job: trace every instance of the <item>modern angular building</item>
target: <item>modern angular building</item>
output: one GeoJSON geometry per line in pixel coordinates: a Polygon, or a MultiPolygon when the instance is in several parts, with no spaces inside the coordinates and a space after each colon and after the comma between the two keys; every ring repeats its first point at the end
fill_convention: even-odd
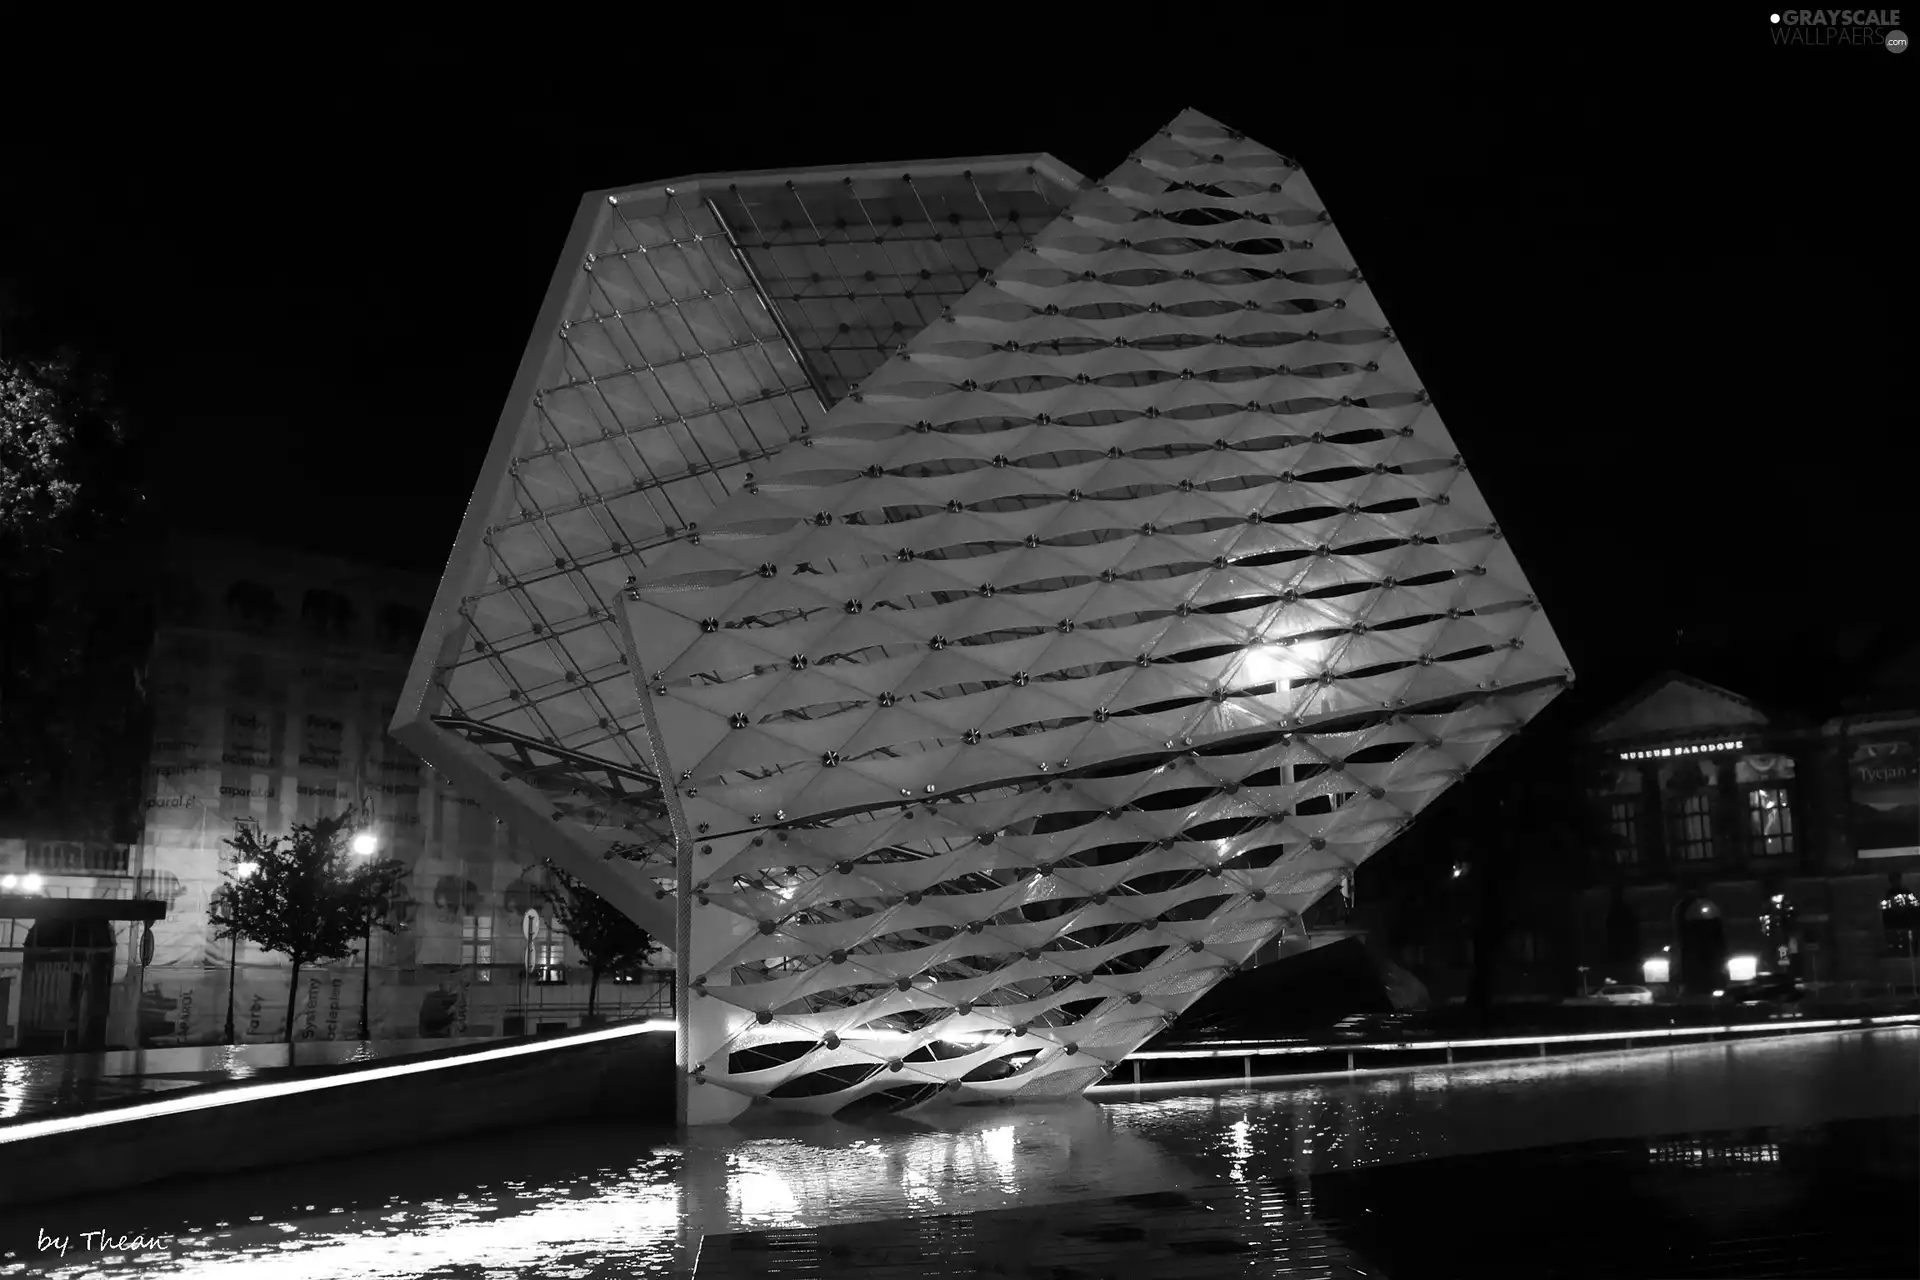
{"type": "Polygon", "coordinates": [[[1096,184],[1043,155],[688,179],[586,198],[507,404],[393,724],[395,734],[519,830],[524,848],[568,868],[680,948],[688,1118],[725,1119],[755,1098],[810,1109],[1079,1092],[1274,938],[1572,680],[1563,653],[1452,441],[1324,206],[1296,163],[1190,111],[1096,184]]]}

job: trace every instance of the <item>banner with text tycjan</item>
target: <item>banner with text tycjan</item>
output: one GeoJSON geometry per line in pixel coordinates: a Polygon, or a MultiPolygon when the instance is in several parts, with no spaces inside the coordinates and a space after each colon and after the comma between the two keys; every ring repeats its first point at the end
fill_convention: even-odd
{"type": "Polygon", "coordinates": [[[1857,854],[1861,859],[1920,856],[1920,753],[1914,733],[1867,736],[1854,741],[1848,769],[1852,824],[1857,854]]]}

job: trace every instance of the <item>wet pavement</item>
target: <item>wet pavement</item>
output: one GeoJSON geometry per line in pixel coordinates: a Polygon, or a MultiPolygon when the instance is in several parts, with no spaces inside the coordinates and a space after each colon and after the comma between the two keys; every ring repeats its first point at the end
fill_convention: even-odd
{"type": "Polygon", "coordinates": [[[501,1043],[498,1039],[442,1039],[401,1041],[326,1041],[122,1051],[87,1054],[15,1056],[0,1058],[0,1125],[122,1105],[183,1089],[234,1084],[257,1079],[279,1079],[325,1073],[366,1063],[501,1043]]]}
{"type": "Polygon", "coordinates": [[[571,1124],[0,1214],[0,1275],[313,1277],[628,1277],[841,1276],[990,1274],[1077,1277],[1283,1276],[1905,1274],[1920,1272],[1912,1211],[1917,1191],[1913,1134],[1920,1115],[1920,1030],[1886,1030],[1485,1064],[1201,1094],[1160,1087],[1097,1102],[971,1108],[853,1121],[769,1117],[686,1135],[635,1124],[571,1124]],[[115,1251],[87,1231],[142,1237],[115,1251]]]}

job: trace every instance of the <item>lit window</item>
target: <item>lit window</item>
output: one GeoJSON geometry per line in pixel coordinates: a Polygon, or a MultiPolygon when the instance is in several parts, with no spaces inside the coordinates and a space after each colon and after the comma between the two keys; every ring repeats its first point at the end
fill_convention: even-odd
{"type": "Polygon", "coordinates": [[[536,943],[533,948],[532,957],[533,982],[544,985],[564,984],[566,980],[565,965],[565,944],[559,941],[536,943]]]}
{"type": "Polygon", "coordinates": [[[493,919],[490,915],[467,917],[463,923],[461,964],[477,970],[477,978],[481,981],[491,981],[493,919]]]}
{"type": "Polygon", "coordinates": [[[1705,791],[1682,797],[1673,814],[1671,843],[1673,856],[1682,861],[1698,861],[1711,860],[1714,856],[1712,824],[1712,795],[1705,791]]]}
{"type": "Polygon", "coordinates": [[[1771,856],[1791,854],[1795,851],[1793,823],[1789,795],[1786,789],[1761,787],[1748,790],[1750,851],[1755,856],[1771,856]]]}

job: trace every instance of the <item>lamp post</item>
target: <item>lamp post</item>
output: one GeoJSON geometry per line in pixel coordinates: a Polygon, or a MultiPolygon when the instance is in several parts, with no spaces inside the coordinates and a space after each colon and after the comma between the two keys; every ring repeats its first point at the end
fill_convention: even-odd
{"type": "MultiPolygon", "coordinates": [[[[369,1026],[370,970],[371,931],[373,920],[372,903],[366,903],[364,916],[362,1000],[360,1014],[359,1039],[364,1042],[370,1040],[369,1026]]],[[[364,830],[354,835],[350,847],[353,854],[359,857],[371,858],[378,852],[379,840],[373,832],[364,830]]]]}
{"type": "MultiPolygon", "coordinates": [[[[228,919],[218,922],[230,929],[229,988],[224,1031],[224,1043],[230,1046],[236,1044],[236,1037],[234,1013],[237,964],[237,951],[238,933],[232,931],[232,903],[228,902],[228,919]]],[[[248,879],[257,869],[257,864],[249,860],[242,860],[234,866],[234,875],[239,882],[248,879]]]]}

